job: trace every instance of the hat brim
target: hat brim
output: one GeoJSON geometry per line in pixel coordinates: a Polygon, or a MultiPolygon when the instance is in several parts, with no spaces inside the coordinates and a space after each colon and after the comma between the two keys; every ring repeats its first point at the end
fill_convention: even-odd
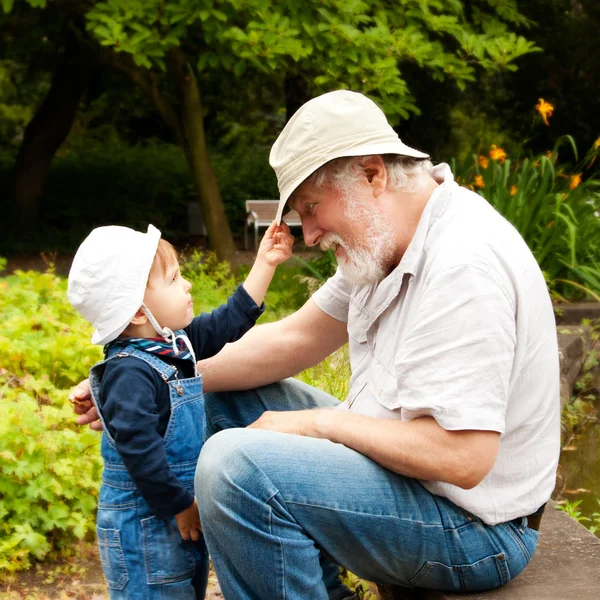
{"type": "Polygon", "coordinates": [[[280,225],[282,217],[291,210],[287,203],[290,197],[293,193],[309,176],[326,163],[338,158],[347,157],[392,154],[414,158],[426,159],[430,158],[430,155],[410,147],[399,141],[359,145],[354,148],[347,148],[327,155],[309,165],[287,184],[284,189],[280,190],[280,199],[276,219],[278,225],[280,225]]]}

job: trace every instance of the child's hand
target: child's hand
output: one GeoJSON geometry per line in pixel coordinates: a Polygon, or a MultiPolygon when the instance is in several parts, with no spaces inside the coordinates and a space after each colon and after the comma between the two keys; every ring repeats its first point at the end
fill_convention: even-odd
{"type": "Polygon", "coordinates": [[[175,515],[175,517],[182,539],[187,540],[191,538],[194,541],[199,540],[201,531],[202,531],[199,514],[198,506],[195,497],[191,506],[175,515]]]}
{"type": "Polygon", "coordinates": [[[291,255],[294,238],[291,234],[288,225],[283,223],[278,227],[274,220],[265,233],[259,247],[257,258],[261,259],[269,265],[274,267],[288,259],[291,255]]]}

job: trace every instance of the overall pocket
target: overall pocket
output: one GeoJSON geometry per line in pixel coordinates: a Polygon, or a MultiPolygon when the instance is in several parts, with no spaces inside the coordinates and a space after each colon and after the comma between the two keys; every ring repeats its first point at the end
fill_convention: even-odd
{"type": "Polygon", "coordinates": [[[152,516],[141,520],[143,550],[147,581],[148,585],[157,585],[171,583],[185,580],[194,576],[195,572],[194,546],[192,541],[182,539],[174,518],[163,520],[152,516]]]}
{"type": "Polygon", "coordinates": [[[108,529],[97,526],[96,529],[99,549],[103,571],[108,584],[109,588],[117,590],[123,590],[129,581],[129,577],[121,544],[120,531],[116,529],[108,529]]]}
{"type": "Polygon", "coordinates": [[[489,590],[506,584],[510,578],[505,554],[501,553],[496,555],[492,555],[471,564],[449,566],[439,562],[430,561],[425,564],[410,581],[412,586],[448,591],[462,591],[469,592],[489,590]]]}

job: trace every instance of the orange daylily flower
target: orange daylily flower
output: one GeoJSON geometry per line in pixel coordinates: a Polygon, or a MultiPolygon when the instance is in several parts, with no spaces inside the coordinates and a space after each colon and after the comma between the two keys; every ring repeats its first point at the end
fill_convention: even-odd
{"type": "Polygon", "coordinates": [[[517,194],[518,188],[516,185],[512,185],[510,191],[510,196],[513,196],[517,194]]]}
{"type": "Polygon", "coordinates": [[[552,159],[553,155],[552,151],[550,150],[549,149],[546,153],[546,157],[550,159],[552,159]]]}
{"type": "Polygon", "coordinates": [[[593,145],[593,149],[596,150],[598,150],[600,147],[600,137],[598,137],[595,141],[593,145]]]}
{"type": "Polygon", "coordinates": [[[548,119],[552,114],[554,110],[554,106],[546,101],[542,98],[538,98],[539,101],[535,108],[537,109],[541,116],[544,122],[548,126],[549,124],[548,119]]]}
{"type": "Polygon", "coordinates": [[[579,186],[581,182],[581,173],[573,175],[570,178],[569,189],[572,190],[579,186]]]}
{"type": "Polygon", "coordinates": [[[480,188],[484,188],[485,186],[485,182],[482,175],[476,175],[472,184],[476,187],[480,188]]]}
{"type": "Polygon", "coordinates": [[[480,155],[479,157],[478,155],[478,162],[479,166],[485,169],[487,168],[489,163],[489,159],[485,156],[484,155],[480,155]]]}
{"type": "Polygon", "coordinates": [[[490,149],[489,155],[492,160],[498,160],[502,165],[507,157],[506,152],[502,148],[498,148],[494,143],[490,149]]]}

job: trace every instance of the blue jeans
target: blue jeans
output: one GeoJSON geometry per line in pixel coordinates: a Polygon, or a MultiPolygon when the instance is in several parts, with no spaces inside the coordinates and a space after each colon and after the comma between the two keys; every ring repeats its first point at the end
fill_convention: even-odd
{"type": "Polygon", "coordinates": [[[293,379],[260,388],[242,392],[205,394],[208,439],[201,453],[196,474],[196,491],[206,543],[226,599],[336,600],[351,595],[336,579],[338,564],[363,578],[379,583],[454,591],[479,591],[501,586],[520,573],[529,561],[537,545],[538,533],[526,526],[526,519],[490,526],[444,498],[430,494],[417,480],[393,473],[351,449],[329,441],[242,427],[256,420],[264,410],[289,410],[337,405],[337,399],[293,379]]]}

